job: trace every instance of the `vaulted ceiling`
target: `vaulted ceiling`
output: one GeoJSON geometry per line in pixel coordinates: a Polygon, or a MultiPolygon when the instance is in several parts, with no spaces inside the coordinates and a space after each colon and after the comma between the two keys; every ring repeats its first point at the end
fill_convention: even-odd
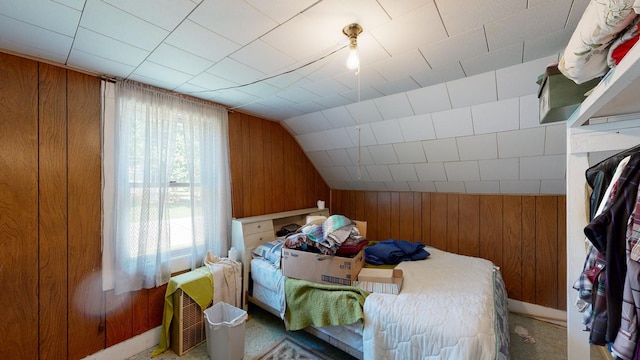
{"type": "Polygon", "coordinates": [[[332,188],[345,189],[487,193],[563,193],[565,185],[565,123],[538,124],[537,79],[548,64],[559,59],[589,0],[154,0],[3,0],[0,4],[0,49],[110,77],[129,79],[216,102],[229,108],[282,123],[294,136],[332,188]],[[351,23],[359,23],[364,30],[357,40],[362,69],[358,75],[344,67],[349,43],[341,29],[351,23]]]}

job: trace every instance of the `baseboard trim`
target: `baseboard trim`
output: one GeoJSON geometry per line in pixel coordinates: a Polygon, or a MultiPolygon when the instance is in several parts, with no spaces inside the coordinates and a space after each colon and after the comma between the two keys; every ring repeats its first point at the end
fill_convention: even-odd
{"type": "Polygon", "coordinates": [[[520,314],[526,315],[533,318],[566,327],[567,325],[567,312],[538,305],[511,299],[508,299],[508,303],[509,311],[520,314]]]}
{"type": "Polygon", "coordinates": [[[125,359],[135,355],[157,345],[159,341],[160,335],[162,330],[162,326],[159,326],[146,332],[95,353],[84,358],[84,359],[97,360],[102,360],[125,359]]]}

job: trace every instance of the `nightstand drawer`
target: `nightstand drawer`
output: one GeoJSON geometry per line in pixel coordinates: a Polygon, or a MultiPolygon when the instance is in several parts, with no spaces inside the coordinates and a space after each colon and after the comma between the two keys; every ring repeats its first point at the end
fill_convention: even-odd
{"type": "Polygon", "coordinates": [[[262,232],[245,236],[245,243],[247,249],[252,249],[263,243],[276,239],[275,238],[273,231],[265,231],[267,232],[262,232]]]}
{"type": "Polygon", "coordinates": [[[262,232],[266,232],[268,231],[273,232],[273,222],[270,220],[265,220],[267,221],[262,221],[253,223],[249,223],[243,224],[243,232],[245,235],[258,233],[262,232]]]}

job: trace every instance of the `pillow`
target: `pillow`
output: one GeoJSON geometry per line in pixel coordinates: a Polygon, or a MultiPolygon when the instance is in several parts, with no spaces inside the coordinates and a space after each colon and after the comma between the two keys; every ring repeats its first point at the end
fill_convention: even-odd
{"type": "Polygon", "coordinates": [[[276,239],[262,244],[261,244],[252,250],[252,253],[256,256],[261,257],[267,260],[272,263],[277,267],[280,268],[281,252],[284,243],[284,239],[276,239]]]}

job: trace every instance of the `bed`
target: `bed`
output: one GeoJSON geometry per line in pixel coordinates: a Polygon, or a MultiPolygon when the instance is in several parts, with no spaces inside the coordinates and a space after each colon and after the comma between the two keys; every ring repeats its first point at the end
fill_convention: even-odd
{"type": "MultiPolygon", "coordinates": [[[[403,270],[404,280],[399,295],[376,293],[367,295],[363,308],[363,319],[350,324],[309,328],[305,329],[357,358],[368,359],[508,359],[509,333],[507,319],[507,296],[499,269],[487,260],[450,253],[433,248],[426,248],[430,255],[426,260],[402,262],[396,267],[403,270]]],[[[271,258],[256,257],[251,260],[251,288],[250,301],[284,319],[286,306],[285,291],[287,280],[271,258]]]]}

